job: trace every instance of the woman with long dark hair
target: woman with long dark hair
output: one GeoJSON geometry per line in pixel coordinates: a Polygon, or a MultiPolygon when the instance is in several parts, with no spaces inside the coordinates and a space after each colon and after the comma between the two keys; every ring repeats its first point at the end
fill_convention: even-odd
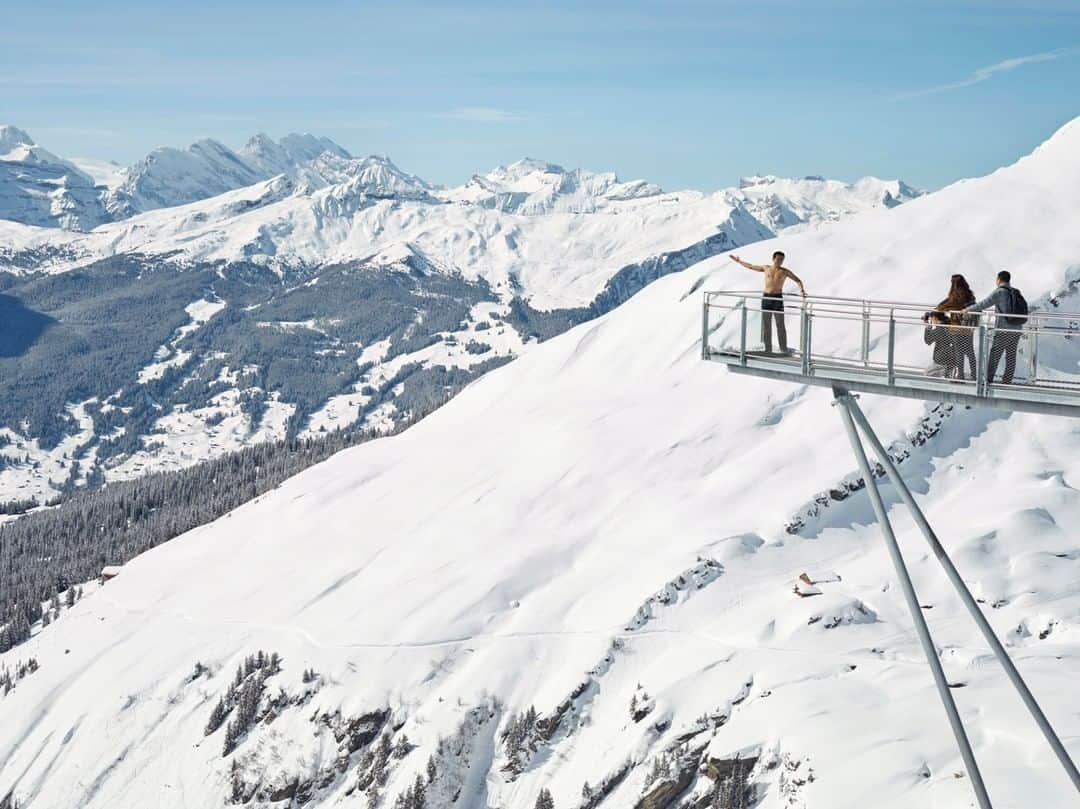
{"type": "Polygon", "coordinates": [[[967,359],[971,369],[970,374],[974,380],[976,371],[976,361],[974,343],[974,319],[969,315],[962,314],[962,310],[976,302],[976,298],[964,276],[960,274],[953,274],[951,278],[951,284],[948,296],[937,305],[936,311],[948,313],[949,321],[949,330],[953,337],[954,350],[956,354],[956,365],[959,379],[964,379],[964,360],[967,359]]]}

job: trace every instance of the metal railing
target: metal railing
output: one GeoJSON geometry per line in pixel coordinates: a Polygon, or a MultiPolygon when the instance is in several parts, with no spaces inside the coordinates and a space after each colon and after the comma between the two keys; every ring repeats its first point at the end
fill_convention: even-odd
{"type": "Polygon", "coordinates": [[[760,292],[705,292],[702,316],[702,356],[755,373],[776,377],[796,376],[823,386],[829,380],[893,389],[928,399],[931,393],[944,393],[954,401],[969,401],[974,397],[1014,401],[1063,403],[1080,415],[1080,313],[1031,311],[1021,326],[994,312],[944,312],[943,322],[926,322],[935,307],[908,301],[875,300],[817,296],[783,295],[782,312],[777,298],[762,297],[760,292]]]}
{"type": "Polygon", "coordinates": [[[702,325],[702,356],[747,368],[764,366],[798,376],[850,379],[853,374],[887,386],[950,388],[973,396],[1027,396],[1048,391],[1059,397],[1074,392],[1080,405],[1080,313],[1032,311],[1021,326],[1012,325],[993,311],[965,314],[948,312],[943,323],[927,323],[924,318],[934,305],[821,296],[783,295],[783,312],[776,312],[777,300],[764,299],[760,292],[705,292],[702,325]]]}

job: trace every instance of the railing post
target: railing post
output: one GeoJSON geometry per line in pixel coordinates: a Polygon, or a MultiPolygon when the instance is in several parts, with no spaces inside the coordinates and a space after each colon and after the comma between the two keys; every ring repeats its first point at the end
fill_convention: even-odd
{"type": "Polygon", "coordinates": [[[802,304],[802,335],[801,339],[802,361],[802,371],[803,375],[808,376],[812,373],[811,356],[812,350],[812,305],[808,303],[804,300],[802,304]]]}
{"type": "Polygon", "coordinates": [[[702,359],[709,359],[708,337],[709,315],[709,294],[707,291],[704,296],[703,306],[702,327],[702,359]]]}
{"type": "Polygon", "coordinates": [[[1029,359],[1029,378],[1028,382],[1033,385],[1037,383],[1037,365],[1039,334],[1039,324],[1036,323],[1035,328],[1027,332],[1028,339],[1029,359]]]}
{"type": "Polygon", "coordinates": [[[870,329],[870,309],[868,301],[862,301],[862,328],[861,351],[861,360],[864,367],[868,367],[869,361],[870,329]]]}
{"type": "Polygon", "coordinates": [[[978,349],[976,359],[976,395],[981,396],[985,395],[987,391],[986,374],[986,367],[988,363],[987,352],[987,332],[984,315],[980,314],[978,328],[978,349]]]}
{"type": "Polygon", "coordinates": [[[747,362],[747,355],[746,351],[748,322],[748,309],[745,298],[742,298],[738,305],[741,309],[740,342],[740,362],[742,366],[746,366],[747,362]]]}
{"type": "Polygon", "coordinates": [[[896,310],[890,308],[888,332],[887,374],[887,385],[892,386],[895,380],[895,340],[896,324],[894,315],[896,310]]]}

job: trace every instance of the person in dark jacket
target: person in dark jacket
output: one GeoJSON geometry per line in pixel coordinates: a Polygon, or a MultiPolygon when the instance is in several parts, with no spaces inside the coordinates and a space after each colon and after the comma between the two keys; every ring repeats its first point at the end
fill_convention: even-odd
{"type": "Polygon", "coordinates": [[[948,296],[937,305],[936,310],[947,314],[956,354],[957,374],[958,379],[964,379],[965,358],[970,369],[970,378],[974,380],[976,371],[976,360],[974,342],[974,327],[976,323],[974,316],[962,314],[963,310],[975,304],[976,298],[964,276],[960,273],[951,276],[951,284],[948,296]]]}
{"type": "Polygon", "coordinates": [[[926,314],[923,318],[927,324],[924,330],[924,343],[933,346],[932,357],[932,364],[926,372],[928,376],[950,378],[956,375],[957,369],[957,353],[955,349],[954,336],[950,331],[947,316],[942,312],[936,310],[926,314]]]}
{"type": "Polygon", "coordinates": [[[1003,355],[1005,359],[1005,367],[1002,382],[1009,385],[1013,380],[1019,343],[1023,331],[1015,325],[1010,325],[1007,318],[1015,312],[1014,293],[1011,283],[1011,274],[1006,270],[1002,270],[997,276],[995,289],[990,295],[966,308],[965,311],[982,311],[993,307],[998,315],[991,346],[986,381],[992,383],[994,375],[1003,355]]]}

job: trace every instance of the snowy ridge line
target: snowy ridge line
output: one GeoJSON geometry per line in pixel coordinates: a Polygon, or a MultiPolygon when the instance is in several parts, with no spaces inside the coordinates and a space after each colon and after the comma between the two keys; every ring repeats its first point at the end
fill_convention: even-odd
{"type": "Polygon", "coordinates": [[[723,565],[715,559],[699,557],[698,563],[672,579],[642,604],[625,628],[628,633],[639,630],[656,617],[657,609],[679,603],[680,596],[684,593],[688,599],[694,592],[702,589],[718,579],[724,572],[723,565]]]}
{"type": "MultiPolygon", "coordinates": [[[[911,458],[915,449],[924,446],[943,429],[953,415],[955,406],[948,403],[928,404],[928,411],[920,420],[914,429],[902,439],[892,442],[887,449],[892,460],[899,466],[911,458]]],[[[812,521],[822,516],[823,512],[832,505],[843,501],[865,488],[865,481],[856,471],[844,477],[833,487],[817,494],[791,518],[784,525],[786,533],[797,536],[812,521]]],[[[885,475],[885,468],[876,460],[872,460],[874,479],[882,479],[885,475]]]]}

